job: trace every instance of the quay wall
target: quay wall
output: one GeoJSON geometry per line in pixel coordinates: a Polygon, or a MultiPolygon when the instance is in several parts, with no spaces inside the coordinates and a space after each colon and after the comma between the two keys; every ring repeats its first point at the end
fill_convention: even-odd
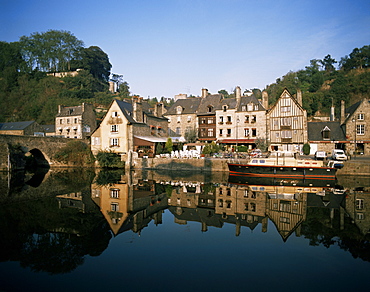
{"type": "MultiPolygon", "coordinates": [[[[131,168],[136,169],[159,169],[174,171],[211,171],[209,172],[221,171],[228,172],[227,159],[214,158],[192,159],[180,159],[158,158],[136,158],[132,160],[131,168]]],[[[350,160],[344,162],[344,168],[337,170],[337,175],[343,175],[366,176],[370,176],[370,160],[350,160]]]]}

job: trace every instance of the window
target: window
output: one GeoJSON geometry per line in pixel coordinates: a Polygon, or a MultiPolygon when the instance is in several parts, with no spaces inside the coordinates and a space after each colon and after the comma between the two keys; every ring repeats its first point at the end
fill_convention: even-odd
{"type": "Polygon", "coordinates": [[[281,108],[281,112],[290,112],[291,111],[291,107],[289,106],[282,106],[281,108]]]}
{"type": "Polygon", "coordinates": [[[92,137],[91,143],[93,144],[91,145],[100,145],[100,137],[92,137]]]}
{"type": "Polygon", "coordinates": [[[250,209],[252,212],[256,212],[256,204],[254,203],[250,203],[250,209]]]}
{"type": "Polygon", "coordinates": [[[60,119],[60,124],[63,124],[63,119],[60,119]]]}
{"type": "Polygon", "coordinates": [[[250,133],[250,132],[249,128],[245,128],[244,131],[244,135],[245,137],[249,137],[250,133]]]}
{"type": "Polygon", "coordinates": [[[231,116],[227,116],[227,124],[231,124],[232,123],[232,119],[231,116]]]}
{"type": "Polygon", "coordinates": [[[365,218],[364,214],[362,213],[357,213],[356,215],[358,220],[364,220],[365,218]]]}
{"type": "Polygon", "coordinates": [[[227,129],[227,136],[231,136],[231,129],[227,129]]]}
{"type": "Polygon", "coordinates": [[[232,202],[229,200],[227,200],[226,203],[226,208],[230,209],[232,205],[232,202]]]}
{"type": "Polygon", "coordinates": [[[208,106],[208,112],[212,112],[213,108],[213,106],[208,106]]]}
{"type": "Polygon", "coordinates": [[[70,123],[70,119],[69,119],[66,120],[68,125],[70,123]]]}
{"type": "Polygon", "coordinates": [[[191,116],[188,116],[187,118],[187,122],[191,122],[191,116]]]}
{"type": "Polygon", "coordinates": [[[362,199],[356,199],[356,208],[357,210],[361,210],[364,209],[364,200],[362,199]]]}
{"type": "Polygon", "coordinates": [[[290,117],[288,118],[281,118],[281,126],[291,126],[291,119],[290,117]]]}
{"type": "Polygon", "coordinates": [[[77,118],[74,118],[74,122],[75,124],[79,121],[78,120],[77,118]]]}
{"type": "Polygon", "coordinates": [[[110,145],[113,146],[119,146],[119,139],[117,138],[111,138],[110,141],[110,145]]]}
{"type": "Polygon", "coordinates": [[[286,217],[280,217],[280,221],[281,223],[285,223],[289,224],[290,222],[290,218],[286,217]]]}
{"type": "Polygon", "coordinates": [[[322,133],[322,139],[325,140],[330,140],[330,130],[323,130],[322,133]]]}
{"type": "Polygon", "coordinates": [[[223,129],[219,129],[219,136],[222,136],[223,132],[223,129]]]}
{"type": "Polygon", "coordinates": [[[176,134],[179,135],[181,134],[181,130],[180,127],[176,127],[176,134]]]}
{"type": "Polygon", "coordinates": [[[119,210],[119,206],[118,203],[111,203],[111,211],[116,212],[120,211],[119,210]]]}
{"type": "Polygon", "coordinates": [[[247,107],[247,111],[253,111],[253,104],[248,104],[247,107]]]}
{"type": "Polygon", "coordinates": [[[111,189],[110,192],[110,197],[113,198],[117,198],[118,200],[119,196],[119,191],[121,190],[117,189],[111,189]]]}
{"type": "Polygon", "coordinates": [[[292,132],[290,131],[281,131],[281,137],[284,138],[292,138],[292,132]]]}
{"type": "Polygon", "coordinates": [[[291,205],[289,201],[281,201],[280,204],[280,211],[286,212],[290,212],[291,210],[291,205]]]}
{"type": "Polygon", "coordinates": [[[223,201],[224,200],[220,199],[218,201],[219,204],[218,205],[221,209],[223,206],[223,201]]]}
{"type": "Polygon", "coordinates": [[[208,129],[208,137],[213,137],[214,135],[214,129],[208,129]]]}
{"type": "Polygon", "coordinates": [[[251,123],[256,123],[256,115],[253,115],[251,118],[251,123]]]}
{"type": "Polygon", "coordinates": [[[226,112],[227,110],[227,106],[225,104],[223,107],[223,112],[226,112]]]}
{"type": "Polygon", "coordinates": [[[207,124],[213,124],[214,122],[213,118],[211,117],[210,116],[207,120],[207,124]]]}
{"type": "Polygon", "coordinates": [[[255,105],[254,108],[255,111],[259,110],[258,109],[258,105],[255,105]]]}
{"type": "Polygon", "coordinates": [[[177,123],[180,123],[181,121],[181,117],[179,117],[181,116],[177,117],[177,123]]]}
{"type": "Polygon", "coordinates": [[[256,137],[257,136],[257,132],[256,128],[252,128],[252,137],[256,137]]]}
{"type": "Polygon", "coordinates": [[[365,125],[358,125],[356,126],[357,130],[356,128],[357,135],[364,135],[365,133],[365,125]]]}
{"type": "Polygon", "coordinates": [[[359,115],[358,113],[357,119],[360,120],[364,120],[364,115],[365,114],[361,113],[359,115]]]}
{"type": "Polygon", "coordinates": [[[242,111],[246,111],[246,106],[244,104],[241,109],[242,111]]]}
{"type": "Polygon", "coordinates": [[[117,133],[118,131],[118,125],[111,125],[111,132],[117,133]]]}
{"type": "Polygon", "coordinates": [[[117,111],[113,111],[112,113],[112,117],[118,117],[118,112],[117,111]]]}
{"type": "Polygon", "coordinates": [[[245,116],[245,123],[249,123],[249,116],[245,116]]]}
{"type": "Polygon", "coordinates": [[[219,123],[222,124],[223,124],[223,116],[220,116],[219,119],[219,123]]]}
{"type": "Polygon", "coordinates": [[[177,114],[181,114],[182,112],[182,107],[181,106],[177,106],[176,111],[177,114]]]}

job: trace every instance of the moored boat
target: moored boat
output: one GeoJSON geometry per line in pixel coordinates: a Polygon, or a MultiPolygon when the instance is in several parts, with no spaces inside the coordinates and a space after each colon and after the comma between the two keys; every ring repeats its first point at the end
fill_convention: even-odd
{"type": "Polygon", "coordinates": [[[264,177],[285,178],[312,179],[335,180],[335,177],[337,169],[333,166],[329,166],[325,165],[324,161],[321,161],[309,159],[300,159],[299,154],[291,152],[282,152],[274,151],[267,157],[252,158],[240,160],[230,160],[228,163],[229,172],[230,176],[238,175],[237,176],[243,175],[264,177]]]}

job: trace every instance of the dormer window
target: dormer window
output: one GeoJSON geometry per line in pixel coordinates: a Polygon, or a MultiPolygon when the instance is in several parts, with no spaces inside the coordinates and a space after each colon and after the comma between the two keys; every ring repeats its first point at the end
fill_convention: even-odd
{"type": "Polygon", "coordinates": [[[248,104],[247,107],[248,112],[249,111],[253,111],[253,104],[248,104]]]}
{"type": "Polygon", "coordinates": [[[244,104],[241,109],[242,111],[246,111],[246,106],[244,104]]]}
{"type": "Polygon", "coordinates": [[[227,106],[225,104],[223,107],[223,112],[226,112],[227,110],[227,106]]]}
{"type": "Polygon", "coordinates": [[[209,105],[208,108],[208,112],[212,112],[213,108],[213,106],[209,105]]]}
{"type": "Polygon", "coordinates": [[[181,114],[183,109],[182,108],[181,106],[177,106],[176,111],[177,114],[181,114]]]}
{"type": "Polygon", "coordinates": [[[325,127],[321,132],[323,141],[324,140],[330,140],[330,130],[326,125],[325,127]]]}

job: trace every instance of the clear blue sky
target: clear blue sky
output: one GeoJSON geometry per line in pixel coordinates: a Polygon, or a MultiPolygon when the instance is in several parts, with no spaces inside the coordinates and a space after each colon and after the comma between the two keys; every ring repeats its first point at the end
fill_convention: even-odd
{"type": "Polygon", "coordinates": [[[0,0],[0,40],[8,42],[18,41],[22,35],[28,36],[34,32],[45,32],[50,29],[69,31],[85,43],[85,47],[98,46],[109,56],[113,73],[122,74],[129,84],[131,92],[146,97],[172,97],[176,94],[182,93],[201,95],[201,88],[208,88],[211,93],[215,93],[222,88],[230,92],[236,86],[241,86],[242,90],[256,88],[262,89],[290,71],[296,71],[308,65],[311,59],[322,59],[328,54],[338,61],[354,49],[370,44],[370,0],[303,0],[299,1],[277,0],[151,0],[92,1],[16,0],[0,0]]]}

